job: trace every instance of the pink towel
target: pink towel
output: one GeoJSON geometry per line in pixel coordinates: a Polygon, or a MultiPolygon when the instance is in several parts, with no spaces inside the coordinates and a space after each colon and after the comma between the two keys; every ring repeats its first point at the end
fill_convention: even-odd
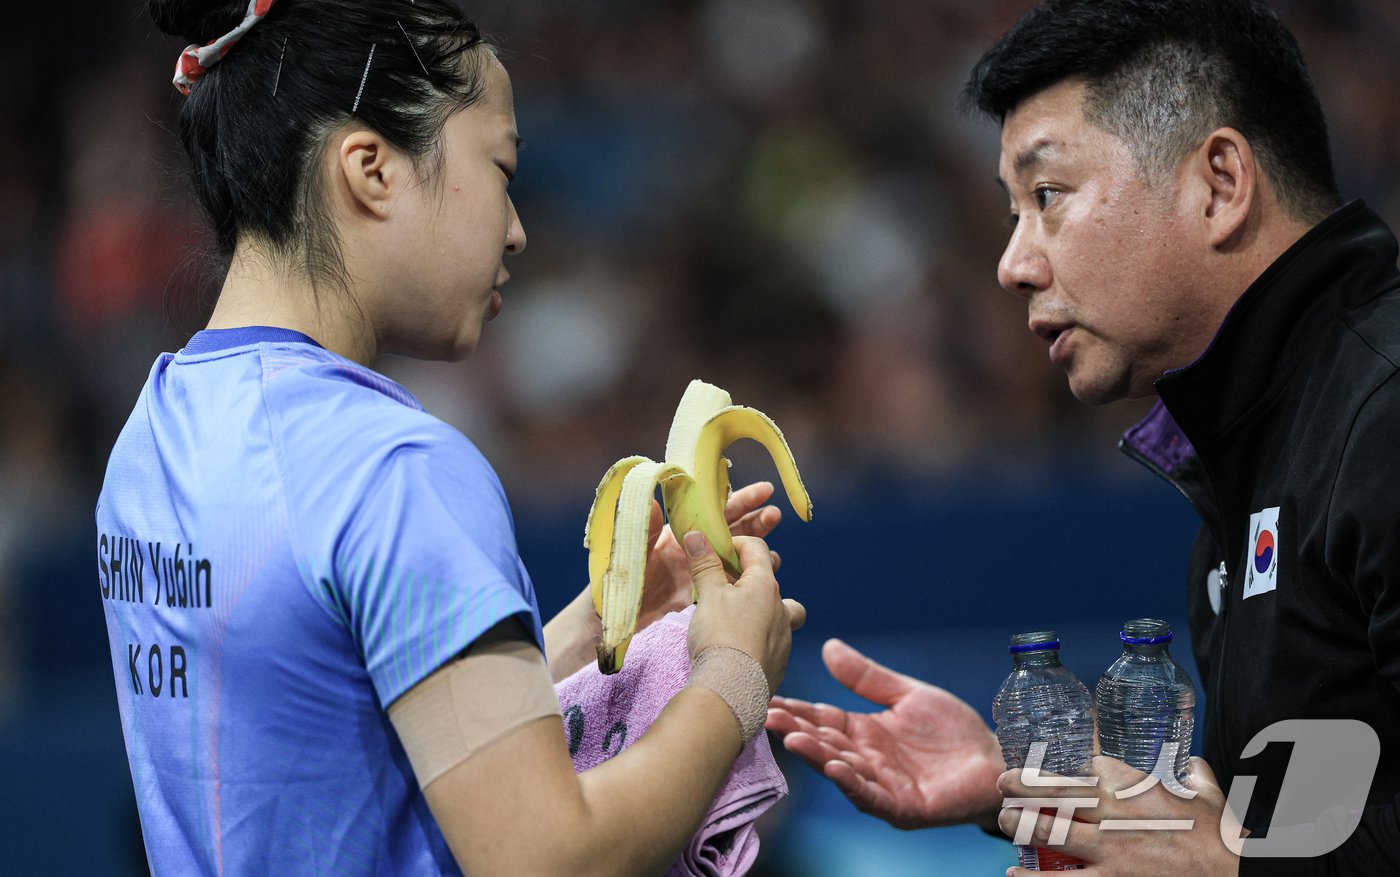
{"type": "MultiPolygon", "coordinates": [[[[575,770],[581,772],[600,764],[637,740],[656,719],[668,701],[688,682],[690,666],[686,636],[694,607],[660,618],[635,636],[626,653],[623,669],[610,677],[601,674],[592,662],[556,686],[575,770]]],[[[754,862],[760,847],[754,821],[787,793],[786,781],[774,758],[765,733],[760,733],[741,753],[690,844],[666,872],[667,877],[727,877],[744,874],[754,862]]]]}

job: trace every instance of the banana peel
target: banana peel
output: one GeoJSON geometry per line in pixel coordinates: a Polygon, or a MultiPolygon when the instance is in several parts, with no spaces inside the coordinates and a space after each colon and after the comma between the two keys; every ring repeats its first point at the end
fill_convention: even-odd
{"type": "Polygon", "coordinates": [[[723,452],[738,439],[751,438],[761,443],[772,457],[793,510],[804,522],[811,519],[812,505],[787,442],[773,420],[755,409],[734,405],[728,392],[697,379],[688,385],[671,424],[663,461],[658,462],[643,456],[624,457],[607,470],[597,489],[585,528],[584,545],[588,550],[589,582],[594,608],[602,621],[602,636],[597,648],[599,670],[607,675],[620,670],[637,622],[643,594],[652,501],[659,486],[667,521],[678,536],[692,529],[704,533],[732,577],[741,574],[725,511],[730,492],[729,463],[723,452]]]}

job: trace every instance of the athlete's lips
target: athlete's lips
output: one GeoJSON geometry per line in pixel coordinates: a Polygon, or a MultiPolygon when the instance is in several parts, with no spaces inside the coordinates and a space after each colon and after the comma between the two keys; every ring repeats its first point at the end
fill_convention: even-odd
{"type": "Polygon", "coordinates": [[[510,274],[504,272],[492,290],[485,318],[486,322],[494,319],[501,311],[503,304],[501,289],[510,279],[510,274]]]}

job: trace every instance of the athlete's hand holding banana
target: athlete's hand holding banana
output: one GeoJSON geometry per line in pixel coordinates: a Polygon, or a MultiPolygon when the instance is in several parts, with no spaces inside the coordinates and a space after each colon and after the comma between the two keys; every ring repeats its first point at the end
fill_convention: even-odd
{"type": "Polygon", "coordinates": [[[767,677],[769,693],[776,691],[784,675],[791,646],[791,632],[801,627],[806,617],[805,608],[795,600],[782,598],[774,573],[771,553],[763,539],[737,535],[733,540],[742,573],[735,582],[729,584],[719,557],[701,533],[692,530],[684,536],[684,544],[691,557],[691,567],[698,598],[696,611],[689,628],[689,652],[693,659],[711,645],[738,649],[758,661],[767,677]],[[774,611],[780,601],[786,611],[774,611]]]}
{"type": "MultiPolygon", "coordinates": [[[[770,418],[755,409],[734,405],[727,391],[695,379],[690,383],[680,402],[669,432],[663,462],[640,456],[625,457],[613,465],[601,479],[585,530],[584,544],[589,550],[589,576],[593,605],[603,625],[596,655],[601,672],[614,673],[621,668],[628,644],[638,628],[646,592],[653,533],[659,524],[654,496],[659,485],[672,531],[697,531],[705,537],[730,575],[739,578],[742,570],[731,531],[734,525],[726,448],[741,437],[759,441],[771,454],[794,510],[804,521],[811,518],[812,506],[784,437],[770,418]]],[[[655,598],[661,607],[678,602],[673,590],[655,598]]]]}
{"type": "MultiPolygon", "coordinates": [[[[653,501],[648,540],[651,546],[647,560],[642,598],[638,613],[637,630],[641,630],[667,613],[684,609],[694,601],[690,558],[681,543],[681,534],[676,534],[666,522],[659,503],[653,501]]],[[[726,507],[726,518],[732,535],[766,538],[782,521],[782,511],[774,505],[765,505],[775,492],[772,482],[755,482],[735,491],[730,497],[726,507]]],[[[772,552],[772,568],[776,572],[781,562],[777,552],[772,552]]]]}

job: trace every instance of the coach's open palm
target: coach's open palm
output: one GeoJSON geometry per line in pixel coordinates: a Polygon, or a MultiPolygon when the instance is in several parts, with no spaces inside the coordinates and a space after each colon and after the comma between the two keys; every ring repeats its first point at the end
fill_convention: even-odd
{"type": "Polygon", "coordinates": [[[890,670],[836,639],[824,644],[822,657],[832,676],[855,693],[888,709],[872,714],[848,712],[837,707],[781,697],[773,698],[766,727],[783,737],[784,746],[834,782],[858,808],[903,830],[975,822],[993,828],[1001,799],[995,783],[1005,768],[996,737],[973,708],[947,691],[890,670]]]}

